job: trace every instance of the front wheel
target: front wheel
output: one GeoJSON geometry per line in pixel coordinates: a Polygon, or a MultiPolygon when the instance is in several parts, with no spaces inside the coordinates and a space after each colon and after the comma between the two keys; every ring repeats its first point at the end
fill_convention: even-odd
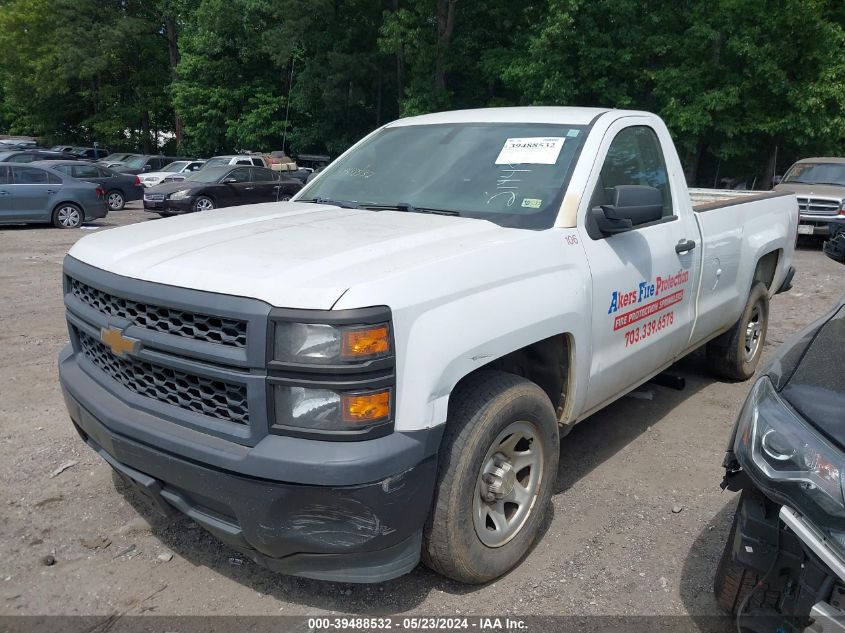
{"type": "Polygon", "coordinates": [[[213,210],[215,208],[215,204],[213,200],[206,196],[199,196],[195,201],[193,207],[193,211],[197,212],[213,210]]]}
{"type": "Polygon", "coordinates": [[[69,229],[80,227],[83,221],[84,215],[80,207],[71,203],[62,203],[54,209],[52,220],[53,225],[58,228],[69,229]]]}
{"type": "Polygon", "coordinates": [[[110,211],[118,211],[123,209],[125,205],[125,200],[122,193],[118,191],[110,191],[107,195],[107,200],[110,211]]]}
{"type": "Polygon", "coordinates": [[[551,497],[557,470],[559,450],[557,419],[549,397],[535,384],[515,375],[491,371],[478,373],[462,384],[452,398],[441,457],[434,505],[424,532],[423,560],[431,569],[460,582],[479,584],[495,579],[511,569],[525,556],[536,539],[551,497]]]}

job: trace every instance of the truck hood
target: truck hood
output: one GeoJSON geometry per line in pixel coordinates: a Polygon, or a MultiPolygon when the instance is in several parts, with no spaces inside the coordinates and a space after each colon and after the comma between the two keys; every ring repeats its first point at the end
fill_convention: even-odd
{"type": "Polygon", "coordinates": [[[845,450],[845,376],[840,365],[845,357],[845,303],[844,301],[828,320],[816,330],[815,335],[800,338],[793,350],[786,350],[782,356],[795,358],[794,368],[780,393],[805,419],[845,450]]]}
{"type": "Polygon", "coordinates": [[[845,199],[845,187],[841,186],[812,184],[788,183],[782,183],[774,187],[774,191],[794,193],[797,195],[806,197],[817,196],[842,200],[845,199]]]}
{"type": "Polygon", "coordinates": [[[260,299],[276,307],[330,309],[348,288],[357,283],[399,274],[452,256],[524,238],[533,231],[503,228],[484,220],[404,212],[356,210],[309,203],[281,202],[230,208],[158,220],[108,230],[80,239],[68,254],[87,264],[127,277],[174,286],[260,299]]]}

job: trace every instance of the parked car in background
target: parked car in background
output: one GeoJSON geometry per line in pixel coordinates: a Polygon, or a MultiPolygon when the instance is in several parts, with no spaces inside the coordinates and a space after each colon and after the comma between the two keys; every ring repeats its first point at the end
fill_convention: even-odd
{"type": "Polygon", "coordinates": [[[76,157],[67,153],[36,149],[28,149],[24,150],[12,151],[0,153],[0,162],[5,162],[26,163],[43,160],[74,160],[76,157]]]}
{"type": "Polygon", "coordinates": [[[798,233],[806,235],[828,235],[830,218],[845,212],[845,157],[816,157],[799,160],[791,166],[782,179],[775,177],[776,182],[775,191],[790,192],[797,194],[800,215],[798,233]]]}
{"type": "Polygon", "coordinates": [[[144,194],[144,209],[164,215],[170,215],[209,210],[222,207],[288,200],[303,187],[302,183],[296,180],[284,178],[279,173],[264,167],[227,165],[215,167],[206,167],[188,176],[185,180],[158,185],[147,189],[144,194]]]}
{"type": "MultiPolygon", "coordinates": [[[[845,377],[838,364],[845,356],[845,299],[830,312],[782,344],[763,376],[757,380],[738,417],[724,462],[726,473],[723,488],[742,492],[728,540],[716,573],[714,587],[719,605],[737,618],[738,630],[800,631],[813,632],[841,631],[845,618],[845,440],[845,377]],[[765,628],[754,627],[756,618],[765,628]]],[[[825,244],[825,254],[838,261],[845,261],[845,236],[834,222],[834,237],[825,244]]]]}
{"type": "Polygon", "coordinates": [[[38,144],[35,139],[27,138],[12,138],[8,139],[4,139],[0,140],[0,148],[6,149],[7,148],[37,148],[38,144]]]}
{"type": "Polygon", "coordinates": [[[264,158],[258,155],[239,154],[241,155],[224,155],[214,157],[206,161],[204,168],[216,167],[230,165],[251,165],[265,167],[269,167],[264,158]]]}
{"type": "Polygon", "coordinates": [[[101,165],[80,161],[40,161],[32,164],[38,166],[49,167],[75,178],[101,185],[104,189],[107,203],[110,211],[117,211],[122,210],[127,202],[143,199],[143,189],[138,176],[117,172],[101,165]]]}
{"type": "Polygon", "coordinates": [[[97,160],[106,157],[110,152],[109,150],[104,148],[84,147],[76,147],[69,152],[78,158],[88,160],[97,160]]]}
{"type": "Polygon", "coordinates": [[[74,148],[74,146],[68,145],[57,145],[51,147],[49,151],[70,153],[74,148]]]}
{"type": "Polygon", "coordinates": [[[190,174],[201,169],[205,161],[199,160],[179,160],[171,163],[159,171],[145,173],[140,176],[140,182],[145,187],[150,187],[160,184],[166,180],[182,180],[190,174]]]}
{"type": "Polygon", "coordinates": [[[36,223],[50,223],[59,228],[77,228],[84,222],[106,217],[108,209],[103,188],[99,185],[73,178],[50,167],[13,163],[0,163],[0,224],[36,223]]]}
{"type": "Polygon", "coordinates": [[[164,167],[177,160],[185,160],[184,158],[159,155],[134,155],[122,161],[115,169],[124,173],[137,174],[148,172],[152,172],[161,171],[164,167]]]}

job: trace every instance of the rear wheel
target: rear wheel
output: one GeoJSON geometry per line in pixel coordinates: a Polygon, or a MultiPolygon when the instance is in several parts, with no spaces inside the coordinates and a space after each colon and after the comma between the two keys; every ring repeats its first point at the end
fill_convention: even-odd
{"type": "Polygon", "coordinates": [[[423,560],[432,569],[452,579],[474,584],[490,581],[507,572],[525,556],[536,539],[550,500],[557,471],[559,444],[557,421],[550,399],[537,385],[523,378],[502,372],[490,371],[471,376],[452,397],[433,507],[424,532],[423,560]]]}
{"type": "Polygon", "coordinates": [[[110,211],[118,211],[123,209],[125,205],[125,200],[122,193],[120,191],[112,190],[107,193],[107,200],[110,211]]]}
{"type": "Polygon", "coordinates": [[[751,289],[746,305],[740,318],[730,330],[708,343],[706,349],[708,362],[713,372],[719,376],[729,379],[743,381],[753,376],[759,363],[767,332],[769,308],[767,287],[761,282],[756,282],[751,289]]]}
{"type": "Polygon", "coordinates": [[[193,207],[193,211],[197,212],[213,210],[215,207],[214,201],[210,198],[206,196],[199,196],[195,201],[193,207]]]}
{"type": "Polygon", "coordinates": [[[55,208],[52,217],[52,222],[55,227],[65,229],[78,228],[83,222],[84,215],[80,207],[72,203],[62,203],[55,208]]]}

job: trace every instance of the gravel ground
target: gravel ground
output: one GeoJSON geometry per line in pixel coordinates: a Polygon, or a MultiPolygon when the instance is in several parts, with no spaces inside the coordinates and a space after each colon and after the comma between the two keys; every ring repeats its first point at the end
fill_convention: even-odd
{"type": "MultiPolygon", "coordinates": [[[[443,579],[421,566],[407,576],[382,585],[358,586],[283,577],[244,560],[185,518],[169,523],[156,517],[143,500],[115,483],[110,468],[81,442],[68,421],[57,380],[56,357],[67,339],[60,293],[61,260],[72,243],[87,232],[35,227],[0,229],[0,235],[0,415],[0,614],[137,614],[313,615],[334,612],[357,614],[419,614],[710,615],[719,613],[711,593],[713,575],[737,498],[720,490],[722,455],[732,424],[750,385],[717,382],[708,375],[698,352],[676,367],[688,385],[682,393],[650,384],[583,422],[562,443],[557,486],[543,538],[524,562],[510,574],[484,587],[466,587],[443,579]]],[[[822,315],[845,291],[844,269],[822,255],[818,242],[803,244],[796,256],[797,274],[793,291],[773,299],[766,355],[800,326],[822,315]]],[[[155,221],[136,207],[84,228],[98,230],[134,222],[155,221]]]]}

